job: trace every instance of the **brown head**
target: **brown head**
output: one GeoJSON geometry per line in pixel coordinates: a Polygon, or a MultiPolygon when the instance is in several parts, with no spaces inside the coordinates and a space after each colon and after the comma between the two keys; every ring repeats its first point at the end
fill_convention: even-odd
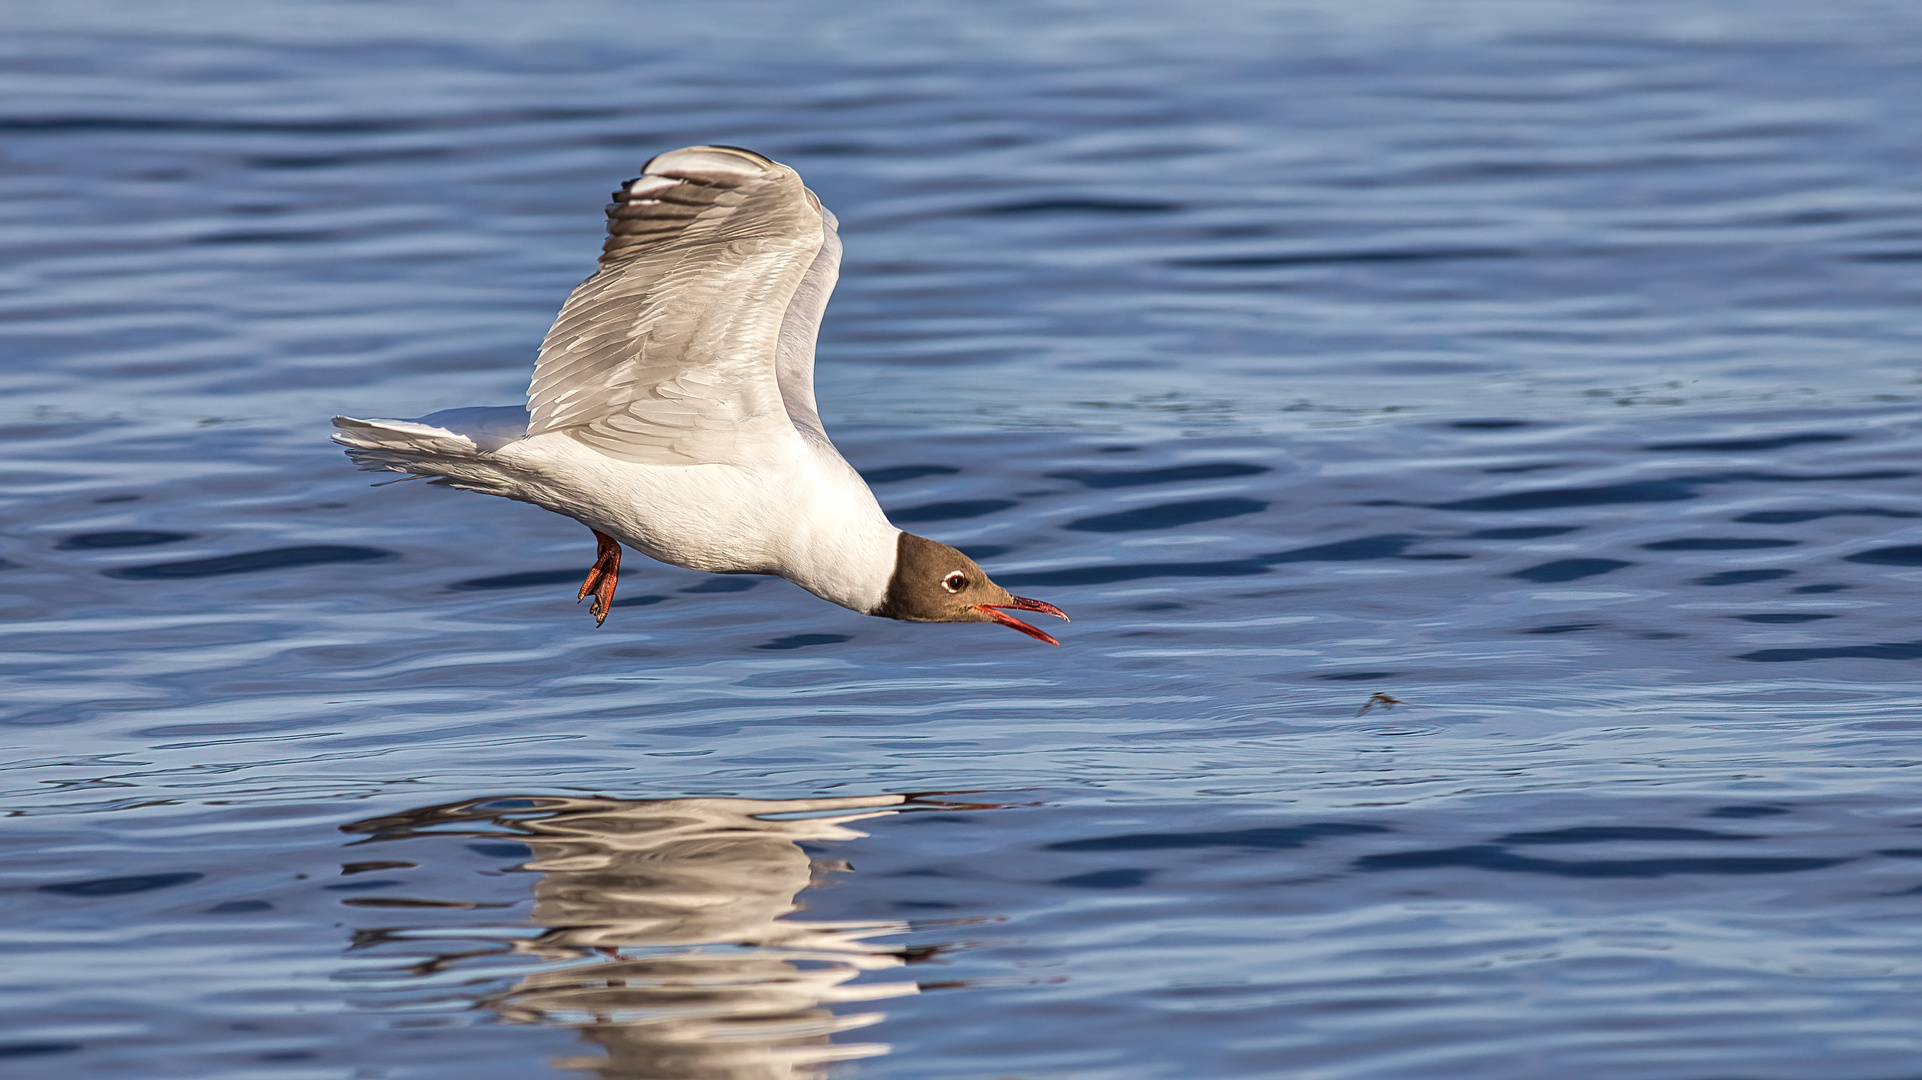
{"type": "Polygon", "coordinates": [[[1046,602],[1017,597],[992,582],[974,561],[950,546],[902,531],[898,536],[896,564],[882,603],[869,614],[908,621],[939,622],[996,622],[1050,644],[1060,644],[1052,636],[1006,613],[1002,609],[1041,612],[1067,620],[1066,613],[1046,602]]]}

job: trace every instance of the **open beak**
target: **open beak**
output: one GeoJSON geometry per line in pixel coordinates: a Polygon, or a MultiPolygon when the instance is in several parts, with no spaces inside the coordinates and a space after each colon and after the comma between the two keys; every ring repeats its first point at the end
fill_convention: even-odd
{"type": "Polygon", "coordinates": [[[1056,606],[1042,601],[1018,597],[1010,597],[1011,603],[995,605],[977,605],[977,609],[983,612],[993,621],[1017,630],[1029,636],[1052,645],[1060,644],[1055,638],[1043,631],[998,609],[1009,609],[1044,613],[1069,621],[1069,617],[1056,606]]]}

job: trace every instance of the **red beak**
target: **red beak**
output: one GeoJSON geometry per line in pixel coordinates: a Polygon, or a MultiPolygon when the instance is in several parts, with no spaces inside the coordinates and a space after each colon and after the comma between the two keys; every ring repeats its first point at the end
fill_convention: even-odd
{"type": "Polygon", "coordinates": [[[1065,621],[1070,621],[1068,616],[1056,606],[1042,601],[1018,597],[1011,597],[1012,603],[1000,605],[977,605],[977,609],[985,613],[994,621],[1017,630],[1027,635],[1049,644],[1059,646],[1059,642],[1049,634],[1021,620],[1008,615],[997,609],[1009,609],[1038,612],[1055,616],[1065,621]]]}

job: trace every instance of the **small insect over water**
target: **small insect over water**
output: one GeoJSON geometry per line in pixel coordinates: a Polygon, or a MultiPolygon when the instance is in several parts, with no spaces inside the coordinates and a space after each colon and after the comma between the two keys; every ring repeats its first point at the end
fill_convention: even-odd
{"type": "Polygon", "coordinates": [[[1383,692],[1374,692],[1356,714],[1357,718],[1364,715],[1373,708],[1379,706],[1385,711],[1390,710],[1397,705],[1408,704],[1383,692]]]}

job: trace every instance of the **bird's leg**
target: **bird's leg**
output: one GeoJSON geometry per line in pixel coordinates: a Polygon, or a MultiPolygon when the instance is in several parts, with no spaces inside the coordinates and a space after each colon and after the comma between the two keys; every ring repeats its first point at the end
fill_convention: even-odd
{"type": "Polygon", "coordinates": [[[591,595],[595,598],[590,610],[596,619],[597,627],[604,624],[616,589],[621,558],[620,544],[594,529],[598,545],[597,560],[589,572],[577,596],[577,603],[591,595]]]}

